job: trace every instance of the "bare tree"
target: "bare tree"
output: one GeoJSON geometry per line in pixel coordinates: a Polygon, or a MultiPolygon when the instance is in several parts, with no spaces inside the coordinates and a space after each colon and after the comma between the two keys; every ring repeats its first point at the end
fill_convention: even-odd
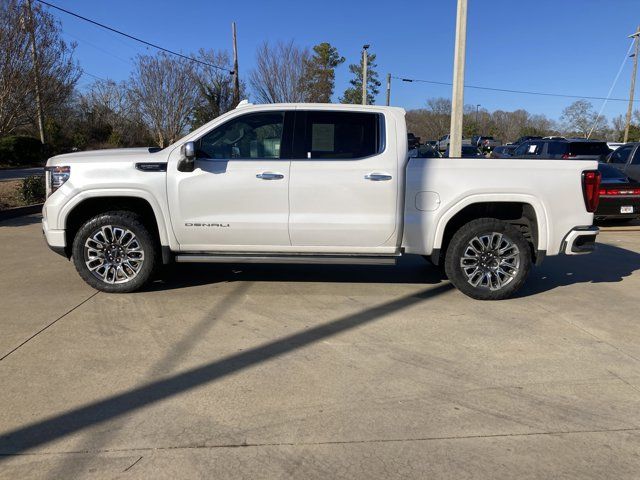
{"type": "Polygon", "coordinates": [[[163,148],[177,140],[191,123],[193,113],[198,103],[198,89],[196,84],[192,62],[187,59],[173,57],[161,52],[154,56],[142,55],[137,57],[137,63],[130,77],[129,84],[131,99],[138,107],[143,120],[151,131],[158,145],[163,148]]]}
{"type": "Polygon", "coordinates": [[[273,47],[266,41],[257,50],[256,67],[250,72],[249,82],[257,101],[264,103],[301,102],[307,101],[303,82],[305,71],[305,66],[309,58],[309,53],[307,49],[301,49],[294,45],[293,40],[287,43],[279,42],[273,47]]]}
{"type": "MultiPolygon", "coordinates": [[[[230,56],[226,51],[218,51],[201,49],[195,58],[212,65],[216,65],[225,68],[221,69],[199,64],[195,66],[195,79],[198,89],[199,96],[198,103],[195,109],[192,126],[196,128],[202,125],[235,107],[233,95],[233,77],[229,72],[232,68],[230,56]]],[[[244,82],[240,82],[240,98],[242,98],[246,89],[244,82]]]]}
{"type": "Polygon", "coordinates": [[[595,125],[597,115],[591,103],[585,100],[578,100],[567,107],[562,111],[561,119],[565,124],[565,131],[570,134],[573,133],[577,133],[585,137],[587,137],[591,129],[595,125]]]}
{"type": "Polygon", "coordinates": [[[76,147],[90,147],[113,146],[117,147],[140,146],[149,142],[149,132],[143,121],[137,104],[132,101],[126,82],[117,83],[112,80],[98,80],[92,84],[87,92],[79,95],[76,107],[79,118],[76,127],[76,147]]]}
{"type": "MultiPolygon", "coordinates": [[[[533,115],[522,109],[510,112],[499,110],[492,112],[485,110],[479,110],[478,123],[481,128],[477,131],[475,106],[466,105],[464,119],[465,135],[479,134],[492,135],[503,142],[512,141],[523,135],[548,135],[557,133],[555,123],[543,115],[533,115]]],[[[408,111],[406,117],[407,123],[410,131],[425,140],[434,140],[449,132],[451,102],[445,98],[432,98],[427,101],[427,108],[408,111]]]]}
{"type": "MultiPolygon", "coordinates": [[[[34,128],[36,118],[33,67],[29,47],[26,26],[27,17],[24,4],[16,0],[3,0],[0,4],[0,136],[34,128]]],[[[62,111],[73,94],[73,90],[81,72],[72,57],[75,45],[69,45],[60,38],[60,27],[58,22],[39,4],[33,7],[33,19],[35,27],[35,41],[39,61],[42,92],[42,104],[45,117],[54,117],[62,111]]]]}

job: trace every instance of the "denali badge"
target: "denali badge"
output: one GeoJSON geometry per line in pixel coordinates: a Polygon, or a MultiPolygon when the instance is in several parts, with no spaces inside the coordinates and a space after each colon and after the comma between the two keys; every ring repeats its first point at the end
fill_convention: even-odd
{"type": "Polygon", "coordinates": [[[230,224],[226,223],[227,224],[217,223],[185,223],[185,227],[221,227],[225,228],[230,226],[230,224]]]}

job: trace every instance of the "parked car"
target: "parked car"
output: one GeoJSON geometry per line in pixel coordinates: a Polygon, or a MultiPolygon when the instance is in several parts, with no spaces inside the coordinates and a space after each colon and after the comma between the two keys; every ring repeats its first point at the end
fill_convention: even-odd
{"type": "Polygon", "coordinates": [[[640,142],[633,142],[625,144],[612,152],[606,158],[605,162],[622,171],[629,177],[636,181],[640,181],[640,142]]]}
{"type": "Polygon", "coordinates": [[[595,219],[600,220],[612,219],[621,220],[631,220],[640,218],[640,183],[628,177],[621,171],[610,164],[600,163],[597,167],[601,174],[600,195],[599,204],[595,212],[595,219]]]}
{"type": "Polygon", "coordinates": [[[42,224],[47,243],[56,252],[72,260],[80,276],[95,289],[113,293],[133,292],[147,283],[160,263],[181,262],[238,263],[393,264],[404,254],[422,255],[443,266],[450,282],[474,299],[501,299],[511,296],[523,285],[533,263],[551,255],[589,253],[593,248],[598,229],[592,226],[600,178],[596,161],[534,162],[519,160],[412,158],[408,156],[405,111],[397,107],[349,105],[281,104],[251,105],[243,101],[237,108],[220,116],[158,152],[143,148],[73,153],[49,158],[46,168],[47,193],[42,224]]]}
{"type": "Polygon", "coordinates": [[[519,158],[556,159],[592,160],[603,161],[611,151],[605,143],[607,142],[581,139],[577,140],[572,140],[564,139],[560,140],[548,139],[535,140],[527,141],[519,145],[514,151],[513,156],[519,158]]]}
{"type": "Polygon", "coordinates": [[[438,158],[443,157],[438,150],[432,146],[427,144],[425,144],[409,150],[409,158],[438,158]]]}
{"type": "MultiPolygon", "coordinates": [[[[442,152],[446,151],[449,147],[450,141],[450,135],[448,134],[440,138],[436,143],[436,145],[439,151],[442,152]]],[[[471,145],[472,142],[471,139],[464,139],[463,137],[462,141],[462,145],[471,145]]]]}
{"type": "MultiPolygon", "coordinates": [[[[475,158],[484,157],[484,154],[476,147],[472,145],[462,145],[461,158],[475,158]]],[[[448,147],[442,157],[449,158],[449,149],[448,147]]]]}
{"type": "Polygon", "coordinates": [[[519,145],[525,141],[542,139],[542,137],[540,136],[521,136],[515,141],[511,143],[506,144],[509,145],[519,145]]]}
{"type": "Polygon", "coordinates": [[[500,141],[496,140],[491,136],[473,136],[471,140],[471,145],[475,146],[484,152],[490,152],[494,148],[502,144],[500,141]]]}
{"type": "Polygon", "coordinates": [[[490,154],[489,158],[508,158],[512,156],[514,152],[518,145],[504,145],[502,146],[498,146],[493,149],[490,154]]]}
{"type": "Polygon", "coordinates": [[[450,135],[448,134],[441,137],[441,138],[437,140],[436,145],[437,149],[441,152],[444,152],[449,147],[450,139],[450,135]]]}
{"type": "Polygon", "coordinates": [[[408,148],[410,149],[417,148],[420,144],[420,137],[416,137],[414,133],[408,133],[407,136],[408,144],[408,148]]]}
{"type": "Polygon", "coordinates": [[[622,142],[607,142],[607,145],[611,150],[615,150],[620,147],[626,144],[622,142]]]}

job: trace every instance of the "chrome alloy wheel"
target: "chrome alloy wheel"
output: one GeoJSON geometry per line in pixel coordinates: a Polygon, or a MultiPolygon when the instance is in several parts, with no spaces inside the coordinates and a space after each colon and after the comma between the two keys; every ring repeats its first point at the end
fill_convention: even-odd
{"type": "Polygon", "coordinates": [[[471,239],[465,248],[460,261],[460,265],[469,284],[475,287],[485,288],[493,291],[499,290],[513,281],[518,273],[520,266],[520,251],[516,244],[501,233],[492,232],[483,235],[479,235],[471,239]]]}
{"type": "Polygon", "coordinates": [[[144,262],[144,251],[135,234],[129,229],[111,225],[107,225],[99,228],[88,237],[84,245],[84,256],[85,263],[90,272],[98,279],[109,284],[119,284],[131,281],[140,271],[144,262]]]}

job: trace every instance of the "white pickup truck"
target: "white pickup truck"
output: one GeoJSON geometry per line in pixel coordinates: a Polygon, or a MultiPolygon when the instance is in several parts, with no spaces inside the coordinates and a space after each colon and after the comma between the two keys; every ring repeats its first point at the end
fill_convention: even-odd
{"type": "Polygon", "coordinates": [[[524,282],[533,263],[540,263],[546,255],[589,253],[599,230],[591,225],[598,198],[600,177],[595,162],[563,160],[408,158],[405,110],[393,107],[317,104],[287,104],[253,105],[243,102],[238,108],[221,116],[162,150],[146,148],[81,152],[56,156],[47,161],[47,200],[43,209],[43,230],[50,248],[72,260],[81,277],[94,288],[108,292],[131,292],[145,285],[159,265],[170,262],[394,264],[401,255],[418,254],[441,266],[452,283],[465,294],[478,299],[503,299],[513,294],[524,282]]]}

